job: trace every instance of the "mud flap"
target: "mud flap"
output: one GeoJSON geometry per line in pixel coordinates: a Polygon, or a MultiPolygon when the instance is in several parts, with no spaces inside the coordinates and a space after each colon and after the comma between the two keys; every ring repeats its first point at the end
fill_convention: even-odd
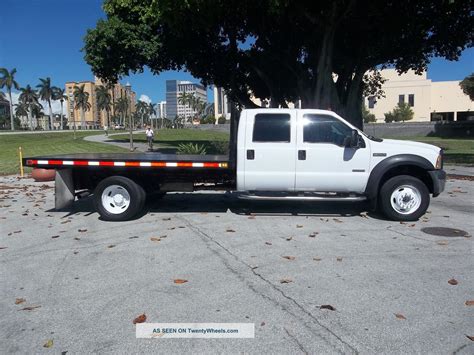
{"type": "Polygon", "coordinates": [[[75,199],[75,193],[74,186],[71,169],[56,169],[55,186],[55,210],[61,210],[66,209],[71,206],[75,199]]]}

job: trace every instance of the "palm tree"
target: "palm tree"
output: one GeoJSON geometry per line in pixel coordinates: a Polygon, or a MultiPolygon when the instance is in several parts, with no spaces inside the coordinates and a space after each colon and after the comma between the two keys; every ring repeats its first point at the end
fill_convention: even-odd
{"type": "Polygon", "coordinates": [[[129,106],[129,102],[128,98],[124,97],[121,97],[116,101],[115,108],[121,115],[121,119],[125,124],[125,115],[128,111],[129,106]]]}
{"type": "Polygon", "coordinates": [[[185,123],[187,121],[186,114],[186,109],[192,99],[193,94],[187,94],[185,91],[178,95],[178,103],[184,106],[185,106],[184,119],[185,123]]]}
{"type": "Polygon", "coordinates": [[[23,118],[28,116],[28,106],[25,104],[21,102],[18,102],[20,103],[14,105],[15,107],[15,115],[17,118],[18,119],[23,118]]]}
{"type": "Polygon", "coordinates": [[[0,100],[6,100],[6,97],[4,93],[0,91],[0,100]]]}
{"type": "Polygon", "coordinates": [[[19,101],[25,105],[28,109],[27,113],[29,122],[30,130],[33,130],[33,127],[32,116],[35,111],[37,111],[37,108],[42,108],[42,106],[39,102],[39,97],[36,91],[32,89],[30,85],[28,85],[24,88],[20,89],[21,93],[19,97],[19,101]]]}
{"type": "Polygon", "coordinates": [[[5,68],[0,68],[0,88],[2,88],[6,87],[6,88],[9,95],[10,115],[11,127],[12,132],[14,129],[13,106],[12,98],[11,93],[12,88],[19,90],[19,85],[14,79],[14,77],[16,73],[16,68],[15,68],[10,71],[9,71],[5,68]]]}
{"type": "MultiPolygon", "coordinates": [[[[155,106],[156,105],[151,102],[148,105],[148,112],[150,116],[150,120],[152,124],[153,123],[152,118],[154,116],[156,117],[157,112],[156,111],[155,106]]],[[[153,127],[153,124],[152,125],[153,127]]]]}
{"type": "Polygon", "coordinates": [[[111,95],[108,88],[107,87],[102,85],[98,85],[96,88],[97,110],[101,111],[105,110],[106,114],[106,126],[110,126],[110,114],[112,103],[111,99],[112,101],[111,95]]]}
{"type": "Polygon", "coordinates": [[[67,95],[65,93],[65,89],[64,89],[57,87],[53,87],[53,100],[59,100],[61,105],[60,125],[62,131],[63,127],[63,105],[64,101],[68,99],[67,95]]]}
{"type": "Polygon", "coordinates": [[[39,90],[39,95],[41,99],[42,100],[47,102],[49,107],[50,127],[51,130],[53,130],[54,124],[52,108],[51,101],[53,97],[54,88],[51,85],[51,79],[48,77],[44,79],[40,78],[40,82],[41,83],[36,86],[39,90]]]}
{"type": "Polygon", "coordinates": [[[75,86],[74,89],[73,93],[75,105],[75,109],[79,109],[81,114],[81,128],[85,130],[85,112],[89,111],[91,107],[91,105],[88,100],[89,100],[89,93],[85,91],[85,84],[80,85],[82,86],[75,86]]]}
{"type": "Polygon", "coordinates": [[[144,115],[148,114],[149,108],[148,104],[146,102],[142,101],[138,101],[136,105],[136,111],[139,115],[141,120],[141,124],[142,128],[144,124],[144,115]]]}

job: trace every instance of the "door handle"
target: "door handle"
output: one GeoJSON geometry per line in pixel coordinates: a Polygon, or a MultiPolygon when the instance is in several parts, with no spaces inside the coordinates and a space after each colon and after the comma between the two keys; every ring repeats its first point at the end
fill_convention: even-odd
{"type": "Polygon", "coordinates": [[[298,150],[298,160],[306,160],[306,150],[298,150]]]}
{"type": "Polygon", "coordinates": [[[247,160],[254,160],[255,158],[255,152],[252,148],[251,150],[247,150],[247,160]]]}

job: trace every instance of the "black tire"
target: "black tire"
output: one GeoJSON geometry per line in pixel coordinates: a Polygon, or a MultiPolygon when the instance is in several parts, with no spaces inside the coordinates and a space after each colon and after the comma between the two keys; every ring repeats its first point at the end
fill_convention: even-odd
{"type": "Polygon", "coordinates": [[[381,188],[379,194],[379,206],[384,214],[391,220],[402,221],[414,221],[419,219],[427,211],[430,201],[430,196],[429,191],[425,184],[420,180],[412,176],[404,175],[400,175],[392,178],[385,182],[381,188]],[[396,202],[401,200],[404,203],[402,204],[396,202]]]}
{"type": "MultiPolygon", "coordinates": [[[[114,176],[104,179],[99,183],[94,191],[94,203],[96,210],[104,220],[113,221],[125,221],[130,219],[137,215],[142,210],[145,200],[145,193],[143,188],[130,179],[122,176],[114,176]],[[122,189],[123,193],[128,193],[129,197],[129,202],[123,212],[113,213],[107,210],[108,207],[104,206],[102,196],[105,190],[118,185],[117,189],[122,189]]],[[[113,208],[118,209],[119,207],[111,205],[113,208]]]]}

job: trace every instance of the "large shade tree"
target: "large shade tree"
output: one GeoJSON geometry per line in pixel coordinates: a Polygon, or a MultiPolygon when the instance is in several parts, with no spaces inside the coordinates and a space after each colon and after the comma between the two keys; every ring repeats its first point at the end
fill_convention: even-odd
{"type": "Polygon", "coordinates": [[[103,6],[108,19],[99,20],[95,29],[89,30],[85,39],[85,58],[98,77],[113,80],[130,72],[141,72],[146,65],[154,74],[169,69],[186,69],[205,83],[223,87],[234,101],[248,107],[256,106],[250,99],[251,92],[257,98],[269,100],[273,106],[286,106],[289,101],[301,100],[303,107],[331,109],[341,114],[358,126],[362,126],[361,104],[369,70],[387,65],[395,66],[401,73],[411,68],[421,73],[434,55],[453,60],[458,59],[463,49],[473,44],[473,0],[436,0],[424,1],[402,0],[393,1],[347,0],[323,1],[255,0],[106,0],[103,6]]]}
{"type": "MultiPolygon", "coordinates": [[[[73,97],[74,97],[75,109],[79,109],[80,110],[81,122],[81,128],[84,129],[86,128],[85,113],[91,109],[91,105],[89,102],[89,94],[85,89],[85,85],[83,84],[79,86],[74,86],[73,97]]],[[[75,122],[75,117],[74,119],[74,124],[75,122]]]]}

